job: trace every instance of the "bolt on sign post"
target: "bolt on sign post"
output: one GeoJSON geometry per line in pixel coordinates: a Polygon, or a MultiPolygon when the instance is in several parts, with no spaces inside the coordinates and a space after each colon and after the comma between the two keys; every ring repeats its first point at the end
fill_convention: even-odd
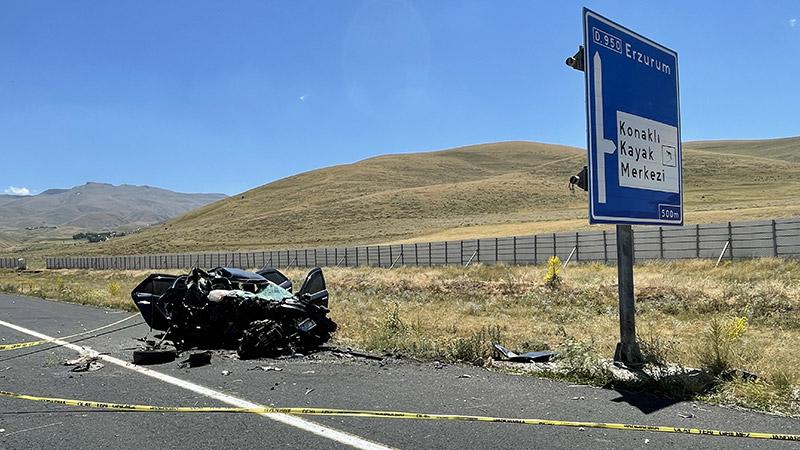
{"type": "Polygon", "coordinates": [[[590,224],[616,224],[620,312],[620,339],[615,354],[615,360],[634,367],[642,364],[642,356],[636,339],[633,288],[634,239],[631,225],[683,225],[682,160],[677,53],[589,10],[583,9],[583,51],[567,61],[569,65],[585,72],[587,114],[589,217],[590,224]]]}

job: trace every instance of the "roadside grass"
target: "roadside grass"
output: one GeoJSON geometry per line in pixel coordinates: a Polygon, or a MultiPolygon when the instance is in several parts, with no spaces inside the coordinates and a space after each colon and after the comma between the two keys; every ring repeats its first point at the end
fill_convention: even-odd
{"type": "Polygon", "coordinates": [[[41,271],[30,271],[20,272],[15,270],[4,269],[0,271],[0,292],[14,294],[19,294],[46,299],[58,300],[87,305],[137,311],[130,298],[130,291],[150,272],[142,271],[99,271],[77,270],[41,271]]]}
{"type": "MultiPolygon", "coordinates": [[[[370,268],[331,268],[324,270],[331,296],[331,315],[340,327],[335,338],[338,345],[422,359],[485,364],[495,355],[491,344],[496,341],[515,351],[552,349],[559,354],[559,370],[543,371],[537,375],[603,386],[615,384],[608,362],[619,336],[616,268],[598,264],[575,264],[559,272],[560,283],[545,282],[547,266],[489,266],[380,269],[370,268]]],[[[624,387],[660,392],[676,398],[691,398],[785,414],[800,415],[800,357],[795,348],[800,340],[800,262],[767,258],[722,264],[715,269],[713,261],[698,260],[636,264],[637,333],[650,371],[665,375],[649,382],[633,383],[624,387]],[[690,367],[704,369],[703,377],[688,376],[690,367]]],[[[149,272],[65,270],[22,273],[0,270],[0,290],[96,305],[135,310],[128,293],[149,272]]],[[[305,270],[289,269],[286,274],[298,283],[305,275],[305,270]]]]}

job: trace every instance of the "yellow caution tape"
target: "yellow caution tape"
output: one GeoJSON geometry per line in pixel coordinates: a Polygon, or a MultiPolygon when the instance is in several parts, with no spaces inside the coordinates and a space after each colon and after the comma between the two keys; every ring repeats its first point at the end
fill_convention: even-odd
{"type": "Polygon", "coordinates": [[[0,390],[0,396],[59,405],[120,411],[176,413],[239,413],[278,414],[375,418],[463,421],[557,426],[657,432],[712,436],[749,438],[800,442],[800,435],[771,433],[728,431],[692,428],[612,423],[605,423],[493,417],[464,415],[433,414],[406,412],[315,408],[281,407],[255,407],[251,408],[233,407],[185,407],[111,403],[57,398],[40,397],[4,391],[0,390]]]}
{"type": "Polygon", "coordinates": [[[91,334],[114,326],[122,323],[135,317],[139,317],[139,314],[138,313],[110,324],[106,325],[90,330],[67,336],[50,339],[46,339],[34,341],[22,342],[10,344],[4,344],[0,345],[0,351],[6,351],[32,347],[40,345],[49,342],[51,342],[56,339],[61,340],[65,340],[80,336],[91,334]]]}

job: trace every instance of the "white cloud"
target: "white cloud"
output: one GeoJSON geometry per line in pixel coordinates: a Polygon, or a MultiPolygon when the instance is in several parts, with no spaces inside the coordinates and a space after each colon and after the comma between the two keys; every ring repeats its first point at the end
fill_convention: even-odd
{"type": "Polygon", "coordinates": [[[306,95],[301,95],[299,98],[300,101],[305,101],[306,97],[306,95]]]}
{"type": "Polygon", "coordinates": [[[795,27],[797,24],[797,18],[792,18],[788,21],[790,26],[791,27],[795,27]]]}
{"type": "Polygon", "coordinates": [[[31,193],[29,189],[25,187],[20,187],[10,186],[4,190],[5,195],[6,194],[15,195],[22,195],[24,196],[31,195],[31,193]]]}

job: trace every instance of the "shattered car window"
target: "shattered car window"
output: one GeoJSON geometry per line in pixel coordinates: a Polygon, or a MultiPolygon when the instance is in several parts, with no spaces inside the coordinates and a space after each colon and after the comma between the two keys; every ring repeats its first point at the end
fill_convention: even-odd
{"type": "Polygon", "coordinates": [[[268,299],[272,299],[278,301],[286,299],[293,297],[293,295],[287,290],[277,285],[270,281],[265,285],[263,287],[256,295],[261,298],[268,299]]]}

